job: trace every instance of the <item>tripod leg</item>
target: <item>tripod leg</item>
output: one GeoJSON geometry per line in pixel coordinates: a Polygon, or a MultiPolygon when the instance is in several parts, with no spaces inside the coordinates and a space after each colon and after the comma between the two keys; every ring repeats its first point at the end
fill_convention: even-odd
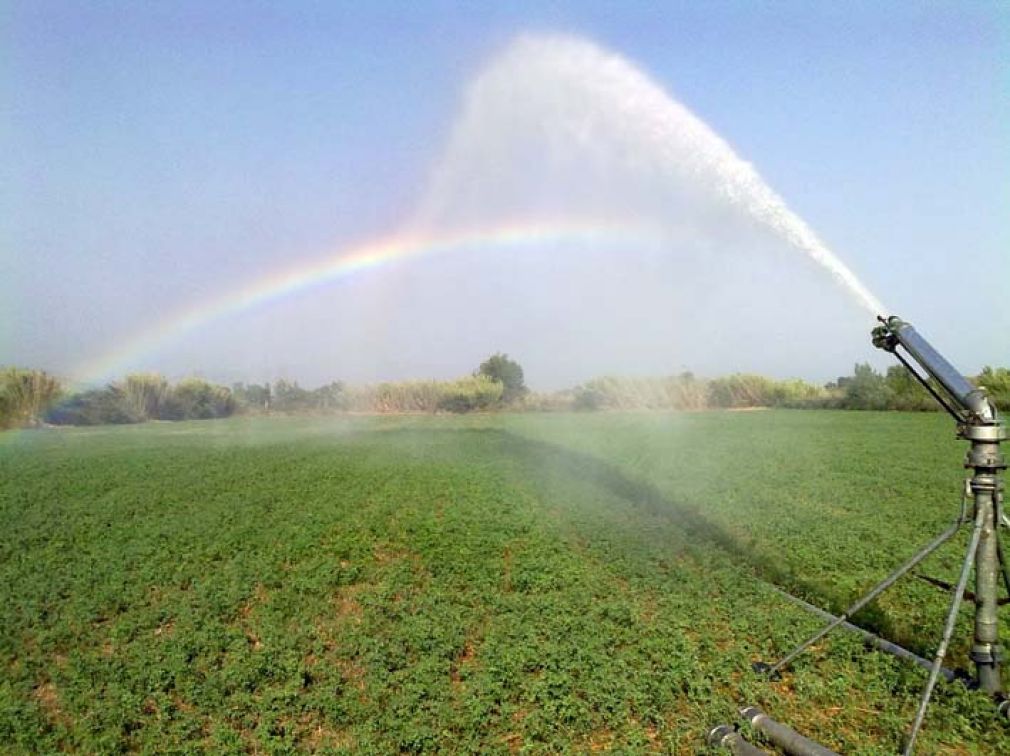
{"type": "Polygon", "coordinates": [[[999,535],[998,528],[995,535],[996,540],[997,552],[1004,583],[1008,596],[1010,596],[1010,570],[1007,563],[1002,545],[1002,541],[999,535]]]}
{"type": "Polygon", "coordinates": [[[947,618],[941,643],[937,650],[927,683],[921,697],[919,707],[904,752],[904,756],[911,756],[918,733],[921,728],[929,701],[936,683],[956,622],[959,610],[978,546],[984,522],[986,518],[985,508],[979,508],[975,518],[974,525],[958,582],[947,618]]]}
{"type": "Polygon", "coordinates": [[[1004,583],[1008,596],[1010,596],[1010,565],[1008,565],[1003,549],[1000,529],[1004,526],[1010,528],[1010,522],[1008,522],[1002,506],[1002,492],[998,492],[998,494],[995,498],[996,508],[996,514],[994,526],[994,535],[996,542],[998,559],[1002,574],[1004,583]]]}
{"type": "Polygon", "coordinates": [[[959,521],[892,573],[862,598],[852,605],[841,615],[798,646],[773,666],[767,669],[765,673],[768,677],[772,677],[788,665],[805,650],[849,619],[853,615],[869,603],[953,536],[958,530],[961,523],[959,521]]]}

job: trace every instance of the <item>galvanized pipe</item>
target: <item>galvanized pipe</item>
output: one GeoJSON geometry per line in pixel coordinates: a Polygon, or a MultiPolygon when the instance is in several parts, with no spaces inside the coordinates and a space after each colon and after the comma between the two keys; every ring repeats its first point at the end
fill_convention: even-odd
{"type": "Polygon", "coordinates": [[[758,748],[747,741],[743,737],[733,726],[724,724],[715,727],[708,734],[707,741],[710,746],[725,748],[736,756],[768,756],[767,752],[758,748]]]}
{"type": "Polygon", "coordinates": [[[972,563],[975,558],[987,512],[981,510],[977,510],[974,525],[958,582],[954,594],[940,645],[937,651],[927,683],[920,700],[920,704],[904,751],[904,756],[911,756],[917,735],[922,725],[931,695],[934,688],[957,620],[957,616],[970,573],[972,563]]]}
{"type": "Polygon", "coordinates": [[[972,443],[964,465],[974,470],[970,485],[975,501],[976,510],[984,515],[980,540],[975,562],[976,604],[974,636],[971,657],[976,666],[979,688],[995,696],[1003,692],[1000,668],[1001,650],[998,637],[998,587],[1000,571],[1006,579],[1006,566],[1002,558],[998,530],[1002,513],[1003,480],[1000,474],[1007,464],[1000,450],[1000,443],[1005,437],[1003,426],[998,422],[994,425],[968,425],[960,428],[960,435],[972,443]]]}
{"type": "Polygon", "coordinates": [[[995,525],[997,554],[1005,588],[1009,597],[1010,595],[1010,564],[1008,564],[1006,558],[1002,545],[1002,539],[1000,533],[1000,525],[1006,525],[1006,516],[1003,511],[1002,504],[1002,492],[997,490],[996,503],[996,523],[995,525]]]}
{"type": "Polygon", "coordinates": [[[742,709],[740,713],[752,726],[766,737],[775,745],[793,756],[839,756],[837,753],[805,737],[789,727],[774,720],[758,708],[753,706],[742,709]]]}
{"type": "Polygon", "coordinates": [[[960,406],[980,419],[987,422],[995,419],[991,406],[984,392],[973,385],[920,335],[913,326],[896,317],[890,317],[886,322],[887,327],[901,345],[932,377],[936,379],[960,406]]]}
{"type": "Polygon", "coordinates": [[[958,521],[904,564],[894,571],[864,596],[848,608],[845,612],[798,646],[778,662],[767,670],[766,674],[771,677],[787,666],[800,654],[851,617],[937,549],[958,531],[961,523],[958,521]]]}
{"type": "MultiPolygon", "coordinates": [[[[885,639],[847,621],[842,621],[838,626],[848,631],[859,634],[867,645],[875,649],[913,663],[928,671],[932,666],[932,662],[899,645],[885,639]]],[[[838,617],[775,586],[770,586],[775,592],[809,612],[823,619],[835,622],[838,617]]],[[[957,678],[957,674],[949,668],[942,667],[940,671],[941,676],[948,682],[952,682],[957,678]]]]}
{"type": "Polygon", "coordinates": [[[979,686],[984,691],[993,695],[1002,692],[998,638],[998,602],[997,598],[999,565],[994,501],[995,475],[976,474],[972,481],[976,508],[984,516],[978,546],[975,556],[975,582],[976,586],[974,642],[970,656],[975,663],[979,686]]]}

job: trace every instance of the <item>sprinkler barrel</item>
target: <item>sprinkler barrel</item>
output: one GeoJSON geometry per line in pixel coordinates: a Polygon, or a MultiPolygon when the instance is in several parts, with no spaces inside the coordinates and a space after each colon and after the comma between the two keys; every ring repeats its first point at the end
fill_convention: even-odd
{"type": "MultiPolygon", "coordinates": [[[[903,355],[897,351],[899,346],[919,365],[926,374],[940,385],[956,405],[955,413],[963,423],[974,425],[999,425],[999,420],[996,408],[989,399],[984,389],[975,387],[919,334],[913,326],[896,316],[886,318],[879,316],[880,325],[873,329],[872,338],[874,346],[893,353],[911,369],[903,355]]],[[[913,374],[932,391],[932,389],[919,373],[913,370],[913,374]]],[[[938,401],[944,401],[938,396],[938,401]]],[[[944,403],[945,408],[951,409],[944,403]]]]}

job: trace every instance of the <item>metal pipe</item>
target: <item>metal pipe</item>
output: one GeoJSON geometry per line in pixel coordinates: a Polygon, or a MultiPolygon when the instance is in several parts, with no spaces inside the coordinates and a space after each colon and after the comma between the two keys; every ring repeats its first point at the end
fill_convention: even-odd
{"type": "MultiPolygon", "coordinates": [[[[996,540],[997,554],[1005,588],[1007,593],[1010,597],[1010,565],[1008,565],[1006,559],[1002,546],[1002,541],[999,532],[999,528],[997,523],[996,533],[996,540]]],[[[999,517],[996,523],[1000,522],[999,517]]]]}
{"type": "Polygon", "coordinates": [[[995,421],[995,415],[984,391],[975,387],[919,334],[913,326],[892,315],[884,324],[896,340],[963,408],[985,422],[995,421]]]}
{"type": "Polygon", "coordinates": [[[724,748],[730,751],[735,756],[768,756],[767,752],[758,748],[747,741],[743,737],[733,726],[724,724],[714,727],[709,733],[707,739],[708,745],[718,748],[724,748]]]}
{"type": "Polygon", "coordinates": [[[794,730],[772,719],[757,707],[750,706],[743,709],[739,712],[752,726],[766,737],[775,745],[794,756],[839,756],[837,753],[805,737],[794,730]]]}
{"type": "Polygon", "coordinates": [[[1000,669],[1000,653],[998,643],[998,546],[995,517],[995,475],[977,474],[972,481],[976,508],[983,516],[981,532],[975,556],[975,581],[976,585],[974,639],[971,656],[976,665],[977,676],[980,689],[992,695],[1002,692],[1000,669]]]}
{"type": "Polygon", "coordinates": [[[848,608],[845,612],[798,646],[773,666],[767,669],[766,675],[772,677],[793,661],[797,656],[852,616],[932,553],[955,534],[961,526],[959,520],[919,552],[889,575],[868,593],[848,608]]]}
{"type": "Polygon", "coordinates": [[[931,695],[936,683],[956,622],[958,612],[978,546],[983,526],[986,519],[986,511],[977,510],[974,526],[946,622],[941,642],[938,648],[928,680],[920,700],[920,703],[903,756],[911,756],[917,735],[922,725],[931,695]]]}
{"type": "Polygon", "coordinates": [[[958,422],[962,421],[962,416],[950,403],[943,395],[943,393],[934,388],[927,377],[922,376],[918,370],[914,368],[909,360],[900,352],[895,349],[892,353],[921,386],[958,422]]]}
{"type": "Polygon", "coordinates": [[[965,377],[919,334],[913,326],[895,317],[888,319],[888,324],[898,341],[910,355],[932,375],[959,403],[968,408],[968,398],[976,389],[965,377]]]}
{"type": "MultiPolygon", "coordinates": [[[[865,643],[875,649],[913,663],[927,670],[931,670],[932,662],[899,645],[885,639],[847,621],[842,621],[838,626],[846,630],[859,634],[863,639],[865,643]]],[[[823,619],[835,622],[838,617],[775,586],[769,586],[776,592],[805,610],[823,619]]],[[[940,671],[941,676],[948,682],[953,682],[958,676],[954,671],[943,666],[940,671]]]]}
{"type": "Polygon", "coordinates": [[[1000,444],[1005,438],[1005,431],[999,420],[989,425],[966,425],[961,428],[960,435],[972,444],[964,464],[974,470],[969,485],[974,496],[976,512],[984,516],[978,548],[975,559],[975,576],[976,584],[974,638],[970,657],[975,664],[978,684],[981,690],[998,697],[1003,691],[1000,669],[1002,651],[998,637],[998,583],[1001,570],[1006,580],[1006,566],[999,543],[999,525],[1003,515],[1002,499],[1003,489],[1002,471],[1006,468],[1006,461],[1000,450],[1000,444]]]}
{"type": "Polygon", "coordinates": [[[1002,505],[1002,491],[997,491],[995,495],[995,523],[994,523],[997,554],[1005,588],[1007,592],[1008,597],[1010,597],[1010,565],[1008,565],[1002,546],[1002,540],[1000,532],[1000,525],[1005,523],[1005,516],[1002,505]]]}

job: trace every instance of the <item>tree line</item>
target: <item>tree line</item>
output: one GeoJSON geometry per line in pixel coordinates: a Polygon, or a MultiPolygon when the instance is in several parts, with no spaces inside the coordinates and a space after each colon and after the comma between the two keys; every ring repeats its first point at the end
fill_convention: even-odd
{"type": "MultiPolygon", "coordinates": [[[[65,388],[60,380],[45,371],[10,367],[0,369],[0,428],[40,425],[87,425],[218,418],[240,413],[424,413],[502,410],[547,411],[656,410],[690,410],[765,407],[916,411],[934,411],[939,406],[902,366],[892,366],[882,374],[867,364],[857,364],[852,373],[822,386],[797,379],[778,380],[755,374],[739,374],[705,379],[688,372],[673,376],[652,378],[600,377],[570,389],[548,393],[529,392],[520,364],[502,353],[489,356],[472,374],[457,379],[386,382],[368,386],[350,386],[340,380],[307,390],[294,381],[223,386],[195,377],[172,383],[156,373],[137,373],[100,388],[74,392],[65,388]]],[[[1010,369],[987,367],[972,380],[985,388],[998,406],[1010,412],[1010,369]]]]}
{"type": "Polygon", "coordinates": [[[43,424],[60,425],[95,425],[219,418],[239,413],[416,412],[465,412],[497,409],[518,404],[527,394],[522,367],[502,353],[487,358],[472,374],[457,379],[386,382],[370,386],[352,387],[339,380],[313,389],[302,388],[297,381],[280,380],[262,384],[235,383],[230,388],[198,378],[188,378],[173,384],[157,373],[136,373],[102,387],[79,391],[68,390],[58,378],[42,370],[12,367],[0,368],[0,428],[23,427],[43,424]]]}
{"type": "MultiPolygon", "coordinates": [[[[856,364],[852,373],[821,386],[798,379],[778,380],[755,374],[737,374],[709,379],[699,378],[688,372],[664,378],[627,378],[607,377],[594,379],[562,395],[562,403],[555,396],[552,400],[556,408],[582,410],[631,409],[695,410],[702,409],[771,407],[818,409],[932,411],[940,409],[939,405],[903,366],[892,366],[882,374],[868,364],[856,364]]],[[[975,385],[984,387],[998,407],[1010,411],[1010,369],[985,367],[979,375],[972,378],[975,385]]]]}

